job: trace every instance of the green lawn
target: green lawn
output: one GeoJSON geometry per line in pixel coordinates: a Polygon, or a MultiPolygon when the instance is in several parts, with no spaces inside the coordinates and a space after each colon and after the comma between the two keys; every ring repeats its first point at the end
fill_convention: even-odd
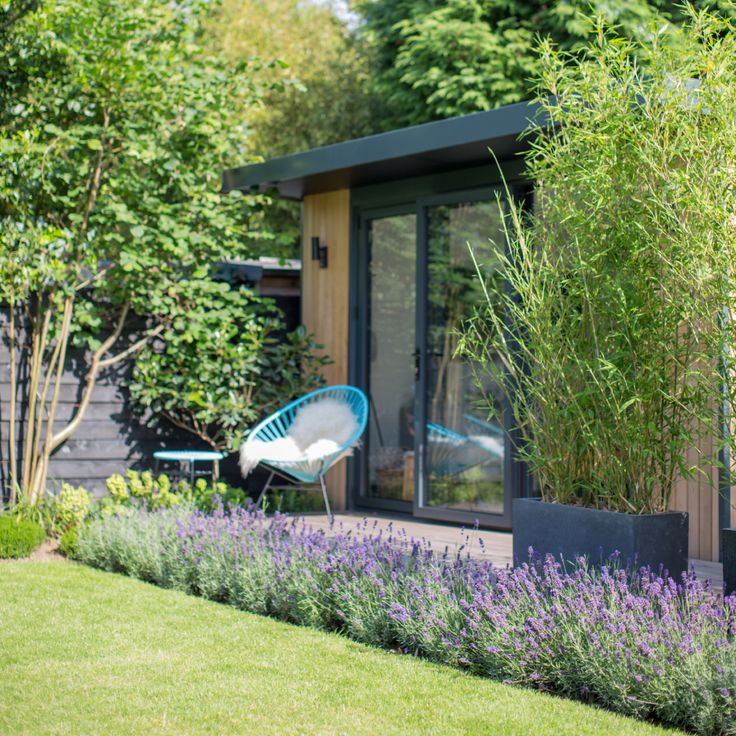
{"type": "Polygon", "coordinates": [[[615,734],[619,736],[666,733],[660,729],[578,704],[476,678],[448,668],[362,646],[338,636],[299,628],[124,578],[64,562],[0,564],[0,734],[86,735],[91,734],[204,734],[215,736],[230,734],[435,734],[554,735],[615,734]]]}

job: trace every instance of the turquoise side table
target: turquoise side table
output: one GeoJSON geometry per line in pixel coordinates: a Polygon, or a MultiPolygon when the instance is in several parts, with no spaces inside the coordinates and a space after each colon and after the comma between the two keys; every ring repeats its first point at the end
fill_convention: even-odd
{"type": "Polygon", "coordinates": [[[214,476],[218,475],[217,470],[219,461],[224,458],[224,454],[219,452],[209,451],[179,450],[154,451],[153,456],[156,462],[154,471],[158,474],[160,461],[179,462],[181,467],[188,465],[188,473],[191,485],[193,485],[195,480],[195,476],[206,474],[206,471],[197,471],[195,467],[197,463],[207,462],[212,463],[212,469],[211,474],[214,476]]]}

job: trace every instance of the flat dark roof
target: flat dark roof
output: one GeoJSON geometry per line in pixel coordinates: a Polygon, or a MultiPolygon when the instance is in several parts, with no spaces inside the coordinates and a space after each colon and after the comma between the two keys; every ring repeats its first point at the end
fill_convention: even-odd
{"type": "Polygon", "coordinates": [[[365,185],[491,163],[489,147],[500,161],[507,160],[527,147],[521,136],[537,119],[538,106],[533,103],[523,102],[496,109],[392,131],[322,147],[256,164],[225,170],[222,177],[222,192],[257,189],[264,191],[276,187],[283,198],[299,200],[307,194],[365,185]]]}

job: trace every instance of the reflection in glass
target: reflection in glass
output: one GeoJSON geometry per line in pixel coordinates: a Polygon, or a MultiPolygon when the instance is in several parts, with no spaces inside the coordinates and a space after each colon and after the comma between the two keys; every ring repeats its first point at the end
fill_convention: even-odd
{"type": "MultiPolygon", "coordinates": [[[[488,260],[492,248],[482,247],[490,239],[502,243],[501,215],[496,200],[431,207],[428,212],[428,233],[427,414],[427,505],[490,513],[502,513],[504,501],[504,469],[505,439],[501,426],[488,420],[481,393],[475,384],[473,367],[466,359],[455,356],[460,328],[482,298],[482,289],[468,247],[468,242],[488,260]]],[[[486,262],[481,265],[483,276],[489,283],[494,277],[494,262],[486,262]]],[[[490,385],[484,388],[488,395],[501,395],[490,385]]]]}
{"type": "Polygon", "coordinates": [[[415,333],[416,257],[416,217],[413,213],[371,220],[369,224],[369,313],[368,317],[369,357],[369,387],[370,409],[367,441],[369,473],[368,495],[376,498],[412,501],[414,493],[414,438],[413,423],[415,388],[414,363],[415,333]]]}

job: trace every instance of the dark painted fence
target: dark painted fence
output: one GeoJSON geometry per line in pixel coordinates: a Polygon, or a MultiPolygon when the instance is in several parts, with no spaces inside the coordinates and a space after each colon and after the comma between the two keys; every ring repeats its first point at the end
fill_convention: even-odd
{"type": "MultiPolygon", "coordinates": [[[[50,487],[59,486],[62,481],[83,485],[91,491],[100,492],[104,487],[104,480],[110,475],[130,467],[141,469],[153,466],[152,454],[155,450],[176,447],[199,447],[194,437],[190,438],[183,432],[164,424],[158,428],[147,427],[135,417],[123,386],[129,367],[103,373],[93,393],[92,400],[76,433],[54,453],[49,470],[50,487]]],[[[7,338],[0,345],[0,476],[3,487],[7,489],[9,474],[8,442],[10,395],[10,360],[7,338]]],[[[58,412],[55,427],[57,432],[74,415],[79,403],[83,383],[80,379],[82,368],[78,354],[68,361],[62,382],[58,412]]],[[[16,431],[19,448],[18,456],[22,458],[27,404],[25,399],[18,404],[16,431]]],[[[25,393],[19,387],[18,400],[25,393]]]]}
{"type": "MultiPolygon", "coordinates": [[[[50,487],[54,489],[64,482],[84,485],[87,489],[98,494],[103,491],[105,479],[113,473],[124,472],[127,468],[144,469],[154,467],[153,452],[159,449],[209,449],[194,436],[163,421],[157,428],[149,427],[137,419],[132,410],[124,384],[130,364],[103,372],[94,391],[92,401],[77,432],[54,453],[50,467],[50,487]]],[[[7,312],[0,308],[0,486],[8,497],[8,439],[10,394],[9,349],[7,337],[7,312]]],[[[57,432],[73,415],[81,399],[84,365],[78,353],[70,355],[63,378],[59,408],[55,425],[57,432]]],[[[291,328],[299,323],[298,271],[293,270],[288,290],[275,280],[263,279],[262,291],[274,297],[285,312],[287,322],[291,328]]],[[[235,485],[242,483],[234,454],[220,466],[223,479],[235,485]]],[[[18,405],[16,432],[20,445],[18,454],[21,458],[26,403],[18,405]]],[[[23,392],[18,390],[18,399],[23,392]]]]}

